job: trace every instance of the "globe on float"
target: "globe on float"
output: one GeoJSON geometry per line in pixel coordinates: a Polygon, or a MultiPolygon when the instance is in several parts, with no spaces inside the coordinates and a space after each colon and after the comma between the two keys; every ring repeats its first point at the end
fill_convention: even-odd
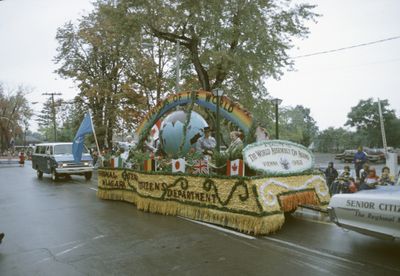
{"type": "Polygon", "coordinates": [[[203,129],[208,126],[208,125],[204,118],[199,114],[193,111],[191,113],[190,120],[186,130],[186,137],[184,145],[181,154],[179,154],[179,148],[181,144],[184,137],[183,133],[183,129],[186,122],[187,116],[187,112],[183,111],[174,111],[165,118],[162,123],[160,133],[160,137],[161,145],[163,150],[166,154],[176,158],[177,157],[185,156],[189,151],[191,147],[195,147],[196,143],[191,143],[191,139],[197,134],[203,135],[203,129]]]}

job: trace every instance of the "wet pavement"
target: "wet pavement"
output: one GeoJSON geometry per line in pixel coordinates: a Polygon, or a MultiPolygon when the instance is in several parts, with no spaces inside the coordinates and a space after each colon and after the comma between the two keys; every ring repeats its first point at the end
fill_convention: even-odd
{"type": "Polygon", "coordinates": [[[78,176],[53,182],[47,174],[40,181],[28,161],[24,169],[17,166],[0,167],[0,232],[5,232],[6,236],[0,246],[0,275],[219,275],[223,274],[240,275],[400,275],[400,241],[386,241],[344,230],[329,222],[326,215],[313,211],[302,209],[288,217],[282,229],[274,235],[259,237],[240,235],[235,232],[226,232],[221,227],[211,228],[206,224],[201,224],[177,217],[157,215],[138,211],[134,205],[122,202],[101,200],[96,197],[96,180],[86,182],[83,177],[78,176]]]}

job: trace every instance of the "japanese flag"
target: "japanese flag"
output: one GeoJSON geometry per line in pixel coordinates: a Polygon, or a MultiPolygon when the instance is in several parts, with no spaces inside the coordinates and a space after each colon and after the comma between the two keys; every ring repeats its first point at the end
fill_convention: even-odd
{"type": "Polygon", "coordinates": [[[172,172],[183,172],[184,174],[185,170],[185,166],[186,164],[185,159],[181,158],[177,159],[172,159],[172,172]]]}
{"type": "Polygon", "coordinates": [[[228,160],[227,163],[227,175],[230,176],[238,175],[239,176],[243,176],[244,174],[244,165],[243,160],[239,159],[235,159],[237,160],[228,160]]]}

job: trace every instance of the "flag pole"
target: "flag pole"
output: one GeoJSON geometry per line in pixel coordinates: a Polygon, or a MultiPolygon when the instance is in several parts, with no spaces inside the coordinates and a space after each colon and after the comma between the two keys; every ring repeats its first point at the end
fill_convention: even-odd
{"type": "Polygon", "coordinates": [[[95,140],[95,142],[97,147],[98,153],[99,158],[101,155],[101,153],[99,147],[98,140],[97,142],[97,137],[95,132],[94,125],[92,119],[91,113],[89,110],[89,114],[91,122],[92,129],[95,140]]]}

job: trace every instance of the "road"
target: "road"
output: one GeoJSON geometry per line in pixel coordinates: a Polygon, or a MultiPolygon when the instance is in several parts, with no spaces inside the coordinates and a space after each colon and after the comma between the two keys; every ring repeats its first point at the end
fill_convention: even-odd
{"type": "Polygon", "coordinates": [[[400,263],[398,259],[400,251],[400,242],[380,240],[353,232],[346,231],[328,222],[325,216],[315,212],[300,210],[287,219],[283,227],[278,233],[268,236],[254,237],[221,228],[195,222],[177,217],[158,215],[138,211],[133,204],[122,202],[101,200],[96,197],[96,180],[86,182],[83,177],[75,176],[70,179],[53,182],[47,174],[40,181],[28,161],[24,168],[13,166],[0,167],[0,232],[5,232],[6,236],[0,246],[0,275],[362,275],[400,275],[400,263]]]}

